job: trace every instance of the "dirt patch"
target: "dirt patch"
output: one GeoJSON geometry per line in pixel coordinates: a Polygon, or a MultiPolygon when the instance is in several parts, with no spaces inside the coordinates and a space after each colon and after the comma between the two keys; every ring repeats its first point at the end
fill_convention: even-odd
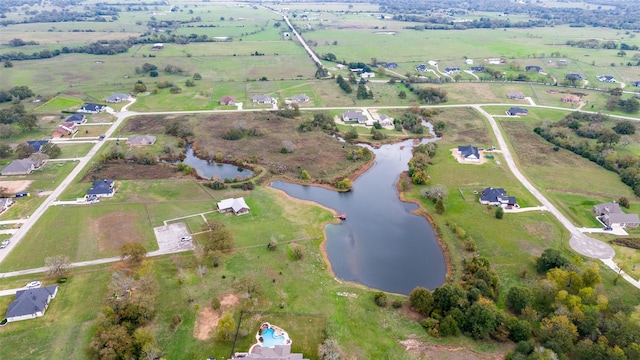
{"type": "Polygon", "coordinates": [[[439,345],[428,344],[415,339],[408,339],[403,341],[399,341],[400,344],[405,347],[405,350],[415,355],[429,359],[469,360],[495,360],[504,359],[505,354],[510,349],[505,349],[494,353],[482,354],[466,348],[458,347],[451,347],[439,345]]]}
{"type": "Polygon", "coordinates": [[[233,294],[229,294],[224,296],[220,302],[220,304],[222,308],[232,307],[238,305],[240,302],[240,297],[237,295],[233,294]]]}
{"type": "Polygon", "coordinates": [[[107,251],[117,251],[123,244],[131,242],[136,242],[136,239],[144,239],[144,234],[140,233],[136,224],[137,218],[132,218],[129,214],[115,213],[111,213],[102,216],[94,220],[90,225],[89,231],[91,235],[98,243],[98,248],[100,252],[107,251]]]}
{"type": "Polygon", "coordinates": [[[59,119],[59,117],[57,116],[49,115],[47,116],[43,116],[42,115],[41,120],[46,121],[50,121],[59,119]]]}
{"type": "Polygon", "coordinates": [[[19,180],[17,181],[0,181],[0,187],[7,189],[6,192],[9,194],[15,194],[23,191],[27,189],[32,182],[32,180],[19,180]]]}
{"type": "Polygon", "coordinates": [[[216,311],[215,311],[210,307],[206,307],[199,312],[195,323],[194,330],[194,337],[200,340],[206,340],[210,339],[212,330],[216,327],[220,317],[220,314],[216,311]]]}
{"type": "Polygon", "coordinates": [[[176,170],[175,166],[164,163],[159,163],[155,165],[143,165],[132,163],[128,163],[123,160],[118,162],[112,162],[95,167],[89,170],[83,177],[83,181],[88,182],[97,179],[135,180],[166,179],[178,179],[191,178],[190,176],[186,176],[176,170]]]}

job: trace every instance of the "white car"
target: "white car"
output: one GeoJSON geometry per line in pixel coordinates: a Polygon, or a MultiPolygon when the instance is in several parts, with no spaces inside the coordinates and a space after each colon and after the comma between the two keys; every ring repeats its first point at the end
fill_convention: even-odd
{"type": "Polygon", "coordinates": [[[192,237],[190,236],[184,236],[180,238],[180,241],[183,242],[192,241],[192,237]]]}
{"type": "Polygon", "coordinates": [[[0,245],[0,249],[4,249],[5,248],[10,244],[10,240],[6,239],[8,240],[1,241],[3,242],[0,245]]]}
{"type": "Polygon", "coordinates": [[[42,284],[41,283],[40,281],[31,281],[33,282],[29,282],[25,287],[28,289],[31,289],[40,288],[42,284]]]}

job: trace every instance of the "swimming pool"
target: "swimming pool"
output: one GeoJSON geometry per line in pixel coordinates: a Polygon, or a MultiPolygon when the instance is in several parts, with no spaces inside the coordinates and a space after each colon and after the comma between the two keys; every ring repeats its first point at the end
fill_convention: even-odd
{"type": "Polygon", "coordinates": [[[263,331],[261,337],[262,335],[263,340],[262,345],[264,347],[273,347],[277,345],[283,345],[285,341],[285,337],[282,335],[276,335],[274,329],[270,328],[267,328],[267,329],[263,331]]]}

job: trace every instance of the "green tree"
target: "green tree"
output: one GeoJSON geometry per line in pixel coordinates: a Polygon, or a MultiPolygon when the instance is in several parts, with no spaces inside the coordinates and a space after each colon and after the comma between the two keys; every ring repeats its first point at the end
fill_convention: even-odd
{"type": "Polygon", "coordinates": [[[125,327],[121,325],[114,324],[98,330],[94,336],[89,346],[92,358],[99,359],[131,359],[134,355],[135,349],[133,343],[133,339],[125,327]]]}
{"type": "Polygon", "coordinates": [[[0,158],[6,158],[10,156],[12,152],[12,149],[10,145],[6,144],[0,144],[0,158]]]}
{"type": "Polygon", "coordinates": [[[429,316],[434,306],[434,301],[432,293],[428,289],[421,287],[416,287],[411,291],[409,298],[409,303],[412,309],[421,314],[425,316],[429,316]]]}
{"type": "Polygon", "coordinates": [[[204,236],[200,237],[202,239],[202,244],[207,252],[212,251],[223,251],[232,249],[235,243],[232,232],[220,221],[210,220],[205,222],[203,229],[205,232],[204,236]]]}
{"type": "Polygon", "coordinates": [[[623,135],[630,135],[635,134],[636,130],[636,126],[634,122],[629,120],[624,120],[617,123],[616,124],[612,129],[618,134],[623,135]]]}
{"type": "Polygon", "coordinates": [[[341,190],[350,190],[352,186],[352,182],[349,178],[345,178],[337,182],[336,187],[341,190]]]}
{"type": "Polygon", "coordinates": [[[37,127],[37,121],[38,123],[37,117],[33,114],[27,114],[22,116],[21,116],[18,122],[18,126],[24,131],[31,131],[37,127]]]}
{"type": "Polygon", "coordinates": [[[635,98],[631,98],[629,99],[624,101],[623,104],[622,108],[625,112],[630,113],[634,113],[638,112],[639,109],[640,111],[640,102],[635,98]]]}
{"type": "Polygon", "coordinates": [[[441,199],[437,199],[436,202],[435,207],[436,213],[441,215],[442,214],[444,213],[446,209],[444,203],[445,202],[441,199]]]}
{"type": "Polygon", "coordinates": [[[359,136],[357,129],[353,126],[351,126],[349,130],[345,133],[344,137],[349,140],[353,139],[357,139],[359,136]]]}
{"type": "Polygon", "coordinates": [[[576,327],[567,316],[560,315],[558,316],[553,316],[550,318],[543,318],[541,324],[541,334],[540,339],[543,345],[559,354],[564,354],[569,352],[573,347],[573,343],[578,337],[578,332],[576,327]]]}
{"type": "Polygon", "coordinates": [[[444,337],[449,336],[454,336],[458,335],[459,331],[459,327],[457,322],[452,315],[447,315],[440,321],[439,328],[439,334],[444,337]]]}
{"type": "Polygon", "coordinates": [[[526,287],[516,286],[510,288],[507,294],[506,303],[509,309],[517,314],[521,314],[522,310],[524,310],[527,306],[531,306],[533,303],[533,295],[530,289],[526,287]]]}
{"type": "Polygon", "coordinates": [[[15,151],[18,157],[22,159],[27,158],[36,151],[34,149],[32,146],[25,142],[26,143],[21,143],[17,145],[15,151]]]}
{"type": "Polygon", "coordinates": [[[442,315],[447,314],[451,309],[463,306],[466,302],[466,292],[456,283],[446,283],[437,288],[432,292],[434,311],[438,311],[442,315]]]}
{"type": "Polygon", "coordinates": [[[376,292],[374,295],[374,302],[380,307],[386,307],[388,300],[386,293],[379,291],[381,292],[376,292]]]}
{"type": "Polygon", "coordinates": [[[123,260],[129,260],[133,262],[139,262],[146,257],[147,251],[141,243],[135,242],[124,243],[120,248],[120,255],[123,260]]]}
{"type": "Polygon", "coordinates": [[[222,341],[229,341],[233,339],[234,331],[235,333],[236,324],[232,314],[227,312],[222,315],[219,320],[216,329],[216,336],[217,340],[222,341]]]}
{"type": "Polygon", "coordinates": [[[622,207],[629,209],[630,207],[630,203],[628,198],[624,197],[620,197],[618,200],[619,205],[622,207]]]}
{"type": "Polygon", "coordinates": [[[542,254],[536,261],[536,268],[539,273],[544,273],[549,270],[553,268],[564,268],[570,264],[569,260],[562,256],[558,250],[552,249],[546,249],[542,254]]]}
{"type": "Polygon", "coordinates": [[[56,144],[49,142],[41,146],[40,151],[48,156],[53,159],[58,157],[61,153],[62,151],[60,147],[56,144]]]}
{"type": "Polygon", "coordinates": [[[495,330],[497,323],[496,315],[497,311],[494,304],[479,301],[470,306],[465,315],[466,317],[465,330],[469,332],[474,339],[487,339],[491,333],[495,330]]]}
{"type": "Polygon", "coordinates": [[[504,209],[500,206],[496,208],[495,215],[496,219],[502,219],[504,216],[504,209]]]}
{"type": "Polygon", "coordinates": [[[193,76],[193,80],[201,80],[202,78],[201,74],[199,73],[194,73],[193,76]]]}
{"type": "Polygon", "coordinates": [[[407,95],[405,91],[403,90],[402,90],[398,93],[398,97],[401,99],[406,99],[407,95]]]}
{"type": "Polygon", "coordinates": [[[188,87],[195,87],[196,85],[194,81],[189,79],[188,78],[185,82],[185,86],[188,87]]]}
{"type": "Polygon", "coordinates": [[[310,179],[310,175],[307,170],[302,170],[300,176],[302,180],[308,180],[310,179]]]}
{"type": "Polygon", "coordinates": [[[134,84],[133,92],[136,93],[142,93],[147,91],[147,89],[146,85],[140,82],[134,84]]]}

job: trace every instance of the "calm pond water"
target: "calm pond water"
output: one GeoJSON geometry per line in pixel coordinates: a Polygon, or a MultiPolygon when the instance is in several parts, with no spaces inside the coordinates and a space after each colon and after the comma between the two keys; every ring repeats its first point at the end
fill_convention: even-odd
{"type": "Polygon", "coordinates": [[[433,289],[444,283],[446,272],[445,259],[434,232],[428,221],[423,217],[412,214],[411,211],[417,209],[417,205],[400,201],[395,185],[401,172],[406,171],[408,162],[411,158],[412,139],[401,143],[385,145],[378,149],[372,149],[375,154],[375,164],[355,181],[351,192],[342,193],[318,187],[292,184],[281,181],[272,182],[271,186],[284,191],[294,197],[317,202],[346,215],[347,220],[338,225],[330,224],[325,229],[327,237],[326,249],[333,270],[337,277],[344,280],[358,282],[373,288],[396,293],[408,294],[417,286],[433,289]]]}
{"type": "Polygon", "coordinates": [[[234,165],[217,163],[211,163],[206,160],[201,159],[195,156],[190,146],[187,146],[185,152],[185,159],[181,162],[195,169],[197,173],[200,177],[209,179],[215,176],[219,176],[223,180],[227,178],[234,179],[240,176],[242,179],[254,176],[251,170],[240,168],[234,165]]]}

